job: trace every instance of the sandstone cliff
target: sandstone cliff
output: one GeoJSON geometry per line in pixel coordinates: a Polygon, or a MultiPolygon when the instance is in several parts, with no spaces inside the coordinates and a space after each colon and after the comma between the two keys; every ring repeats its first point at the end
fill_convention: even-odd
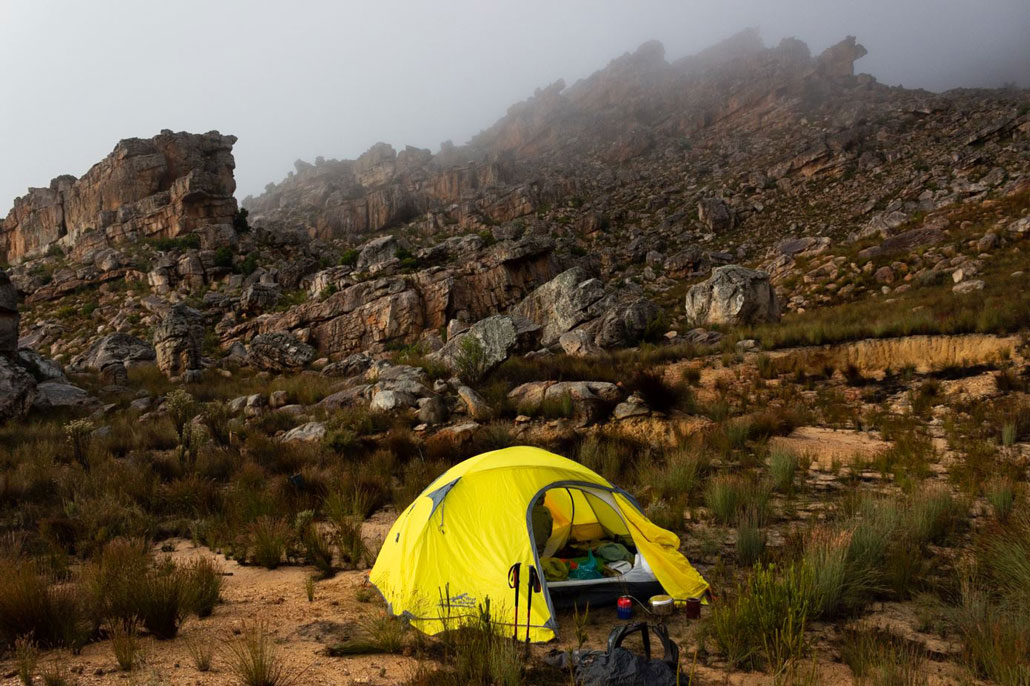
{"type": "Polygon", "coordinates": [[[231,225],[236,211],[233,148],[236,138],[213,132],[205,134],[176,133],[166,130],[151,139],[127,139],[118,143],[113,152],[78,179],[72,176],[56,177],[47,188],[32,188],[27,195],[15,200],[13,208],[0,226],[0,258],[12,263],[43,254],[54,245],[74,254],[82,254],[129,239],[153,237],[177,237],[211,225],[231,225]]]}

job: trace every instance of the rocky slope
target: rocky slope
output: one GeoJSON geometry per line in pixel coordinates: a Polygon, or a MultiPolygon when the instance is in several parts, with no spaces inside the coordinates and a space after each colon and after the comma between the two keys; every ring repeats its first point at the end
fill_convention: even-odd
{"type": "Polygon", "coordinates": [[[410,346],[454,369],[457,341],[479,321],[493,322],[473,331],[491,359],[526,347],[583,355],[656,341],[711,343],[727,328],[777,321],[780,315],[904,292],[954,279],[957,295],[978,290],[989,254],[1017,246],[1027,233],[1020,210],[1030,169],[1030,95],[1019,91],[959,91],[937,94],[888,87],[853,71],[866,49],[850,37],[815,57],[796,39],[768,49],[751,30],[693,56],[669,62],[661,45],[651,41],[570,87],[559,81],[509,109],[505,116],[461,147],[446,143],[439,152],[377,144],[357,160],[300,162],[288,178],[242,203],[250,218],[235,211],[231,136],[162,133],[151,140],[127,139],[79,180],[64,176],[18,200],[2,228],[11,279],[25,300],[20,342],[68,364],[114,334],[158,346],[154,358],[170,376],[196,378],[204,368],[251,363],[260,368],[301,368],[314,359],[335,363],[358,353],[381,357],[410,346]],[[990,226],[965,218],[966,208],[988,207],[1000,203],[990,226]]]}

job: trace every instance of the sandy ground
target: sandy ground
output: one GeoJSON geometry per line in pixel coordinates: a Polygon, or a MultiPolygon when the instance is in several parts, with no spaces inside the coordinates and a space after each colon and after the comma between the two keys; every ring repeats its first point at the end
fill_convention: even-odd
{"type": "Polygon", "coordinates": [[[834,465],[847,466],[856,461],[866,461],[890,447],[889,443],[870,433],[850,430],[838,430],[808,426],[795,428],[789,435],[770,439],[770,448],[780,448],[811,459],[813,467],[825,471],[831,470],[834,465]]]}
{"type": "MultiPolygon", "coordinates": [[[[315,572],[314,568],[294,566],[271,570],[238,564],[188,542],[175,540],[173,557],[213,556],[226,574],[222,601],[209,619],[188,619],[178,638],[164,642],[144,637],[144,664],[131,674],[119,671],[109,640],[87,645],[78,657],[66,651],[51,651],[41,656],[40,666],[58,660],[79,685],[108,684],[170,684],[178,686],[237,683],[228,671],[224,642],[248,623],[266,622],[290,672],[302,674],[296,683],[317,685],[396,684],[404,681],[413,674],[417,663],[411,658],[387,655],[329,658],[324,653],[325,647],[347,633],[361,616],[383,611],[380,605],[357,602],[354,592],[365,583],[366,572],[341,572],[331,579],[316,582],[314,602],[308,603],[304,587],[305,579],[315,572]],[[210,672],[200,672],[194,667],[187,645],[190,640],[214,646],[213,666],[210,672]]],[[[14,669],[11,661],[0,663],[3,686],[20,684],[16,677],[9,676],[14,669]]]]}

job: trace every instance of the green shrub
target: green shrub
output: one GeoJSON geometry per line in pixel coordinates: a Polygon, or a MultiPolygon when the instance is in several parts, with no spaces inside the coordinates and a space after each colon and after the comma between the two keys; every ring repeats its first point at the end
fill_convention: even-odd
{"type": "Polygon", "coordinates": [[[736,535],[736,552],[738,563],[748,568],[758,562],[765,550],[766,542],[766,536],[757,522],[758,518],[756,514],[746,510],[739,518],[736,535]]]}
{"type": "Polygon", "coordinates": [[[230,247],[226,246],[222,246],[215,251],[214,264],[217,267],[227,269],[232,269],[233,265],[233,253],[230,247]]]}
{"type": "Polygon", "coordinates": [[[798,470],[799,462],[797,455],[792,452],[778,449],[772,449],[769,459],[769,471],[773,486],[778,491],[782,493],[793,493],[795,478],[798,470]]]}
{"type": "Polygon", "coordinates": [[[1015,485],[1011,479],[1003,478],[994,478],[987,485],[985,489],[985,493],[987,500],[991,506],[996,518],[1003,521],[1007,519],[1011,513],[1015,504],[1015,485]]]}
{"type": "Polygon", "coordinates": [[[813,616],[829,618],[866,600],[863,595],[868,589],[872,578],[871,571],[851,564],[848,555],[852,538],[850,531],[823,528],[813,532],[803,554],[802,563],[811,580],[810,610],[813,616]]]}
{"type": "Polygon", "coordinates": [[[338,266],[355,266],[360,255],[359,251],[355,249],[348,249],[342,253],[338,261],[338,266]]]}
{"type": "Polygon", "coordinates": [[[472,384],[479,380],[486,371],[487,365],[486,352],[478,337],[470,333],[463,336],[458,343],[458,351],[454,359],[455,371],[461,380],[468,384],[472,384]]]}
{"type": "Polygon", "coordinates": [[[315,566],[323,579],[331,577],[335,571],[333,565],[333,551],[331,538],[319,531],[315,523],[311,522],[303,529],[301,536],[301,542],[304,548],[306,562],[315,566]]]}
{"type": "Polygon", "coordinates": [[[923,665],[924,659],[922,654],[910,643],[886,633],[868,631],[850,631],[845,634],[841,652],[843,661],[847,664],[858,679],[857,683],[863,686],[925,686],[928,682],[928,674],[923,665]]]}
{"type": "Polygon", "coordinates": [[[631,377],[627,385],[629,391],[638,393],[651,410],[666,413],[676,409],[692,410],[693,406],[691,392],[687,387],[668,384],[660,371],[640,370],[631,377]]]}
{"type": "Polygon", "coordinates": [[[281,564],[286,553],[290,538],[290,528],[284,520],[265,515],[260,517],[251,525],[250,540],[253,562],[258,565],[270,569],[275,569],[281,564]]]}
{"type": "Polygon", "coordinates": [[[211,615],[216,604],[220,601],[224,578],[221,570],[211,558],[205,557],[200,557],[181,565],[181,571],[185,576],[184,581],[188,608],[199,617],[203,618],[211,615]]]}
{"type": "Polygon", "coordinates": [[[704,495],[705,504],[719,523],[728,524],[734,521],[743,507],[745,498],[744,494],[745,484],[741,478],[734,476],[718,476],[710,481],[704,495]]]}
{"type": "Polygon", "coordinates": [[[954,530],[965,510],[965,506],[953,496],[947,488],[940,486],[933,486],[924,488],[913,494],[905,512],[904,528],[910,539],[918,544],[927,543],[939,544],[954,530]]]}
{"type": "Polygon", "coordinates": [[[339,656],[369,654],[400,654],[404,648],[407,631],[406,621],[383,612],[379,612],[362,618],[357,622],[359,633],[346,642],[333,645],[327,649],[327,653],[332,656],[339,656]]]}
{"type": "Polygon", "coordinates": [[[130,671],[136,667],[141,656],[141,646],[135,621],[113,621],[109,627],[107,632],[116,661],[120,670],[125,671],[130,671]]]}
{"type": "Polygon", "coordinates": [[[1025,686],[1030,683],[1030,628],[1026,623],[1027,608],[996,603],[976,580],[966,577],[962,582],[961,591],[962,601],[955,613],[954,620],[964,648],[964,659],[977,675],[1003,686],[1025,686]]]}
{"type": "Polygon", "coordinates": [[[477,621],[464,627],[447,632],[444,636],[444,642],[450,655],[454,668],[453,674],[432,682],[450,686],[464,685],[485,686],[522,686],[525,667],[521,646],[498,633],[494,629],[489,602],[484,606],[480,606],[477,621]]]}
{"type": "Polygon", "coordinates": [[[33,681],[39,657],[39,651],[34,641],[28,636],[24,636],[17,639],[14,644],[15,662],[17,669],[17,675],[24,686],[33,686],[33,681]]]}
{"type": "Polygon", "coordinates": [[[169,560],[152,568],[139,585],[136,595],[136,605],[139,617],[144,627],[156,638],[160,640],[172,639],[176,636],[183,621],[192,610],[191,603],[191,589],[187,570],[179,567],[169,560]]]}
{"type": "Polygon", "coordinates": [[[707,622],[708,631],[727,660],[735,666],[751,669],[766,666],[775,672],[802,656],[806,650],[804,632],[808,619],[811,580],[805,568],[793,566],[782,568],[770,566],[755,568],[744,584],[738,587],[735,596],[714,606],[707,622]]]}
{"type": "Polygon", "coordinates": [[[248,219],[249,215],[249,211],[245,207],[240,207],[234,216],[233,221],[233,227],[236,232],[241,233],[249,232],[250,228],[248,219]]]}
{"type": "Polygon", "coordinates": [[[243,686],[287,686],[295,682],[299,675],[290,673],[265,624],[260,623],[244,627],[239,636],[226,640],[226,669],[243,686]]]}

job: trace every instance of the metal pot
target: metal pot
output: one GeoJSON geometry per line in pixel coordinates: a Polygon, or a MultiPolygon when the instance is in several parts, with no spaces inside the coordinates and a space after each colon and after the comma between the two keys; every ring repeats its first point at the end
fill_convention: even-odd
{"type": "Polygon", "coordinates": [[[665,595],[654,595],[649,600],[652,613],[659,617],[666,617],[672,614],[674,610],[674,602],[671,596],[665,595]]]}

